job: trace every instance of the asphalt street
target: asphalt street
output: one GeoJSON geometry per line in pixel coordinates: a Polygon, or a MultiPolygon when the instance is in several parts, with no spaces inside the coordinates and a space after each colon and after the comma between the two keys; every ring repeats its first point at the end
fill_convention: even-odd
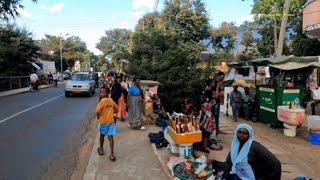
{"type": "Polygon", "coordinates": [[[94,111],[95,107],[98,102],[98,93],[91,97],[80,96],[67,98],[64,95],[64,85],[61,85],[57,88],[53,88],[43,89],[35,93],[26,93],[8,97],[0,98],[0,180],[23,179],[69,179],[76,165],[78,149],[85,141],[82,137],[86,132],[87,125],[94,117],[94,111]]]}

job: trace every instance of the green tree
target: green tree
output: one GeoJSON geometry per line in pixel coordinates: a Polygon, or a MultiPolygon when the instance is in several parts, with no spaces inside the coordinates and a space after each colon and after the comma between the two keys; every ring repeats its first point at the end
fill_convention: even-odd
{"type": "Polygon", "coordinates": [[[184,42],[193,41],[198,42],[210,37],[209,30],[210,26],[207,12],[205,8],[205,4],[200,0],[169,0],[165,2],[165,8],[161,14],[160,28],[164,29],[168,33],[179,36],[179,41],[184,42]]]}
{"type": "Polygon", "coordinates": [[[297,0],[254,0],[254,4],[253,6],[252,13],[254,16],[257,23],[263,26],[273,26],[273,36],[274,40],[273,41],[274,53],[278,56],[282,56],[284,50],[286,52],[286,38],[285,34],[287,31],[287,27],[291,27],[292,22],[293,20],[299,12],[301,8],[305,1],[297,0]],[[280,29],[278,28],[280,24],[280,29]]]}
{"type": "Polygon", "coordinates": [[[200,59],[199,55],[201,51],[205,50],[205,46],[202,45],[201,41],[209,37],[209,25],[207,16],[202,1],[178,0],[172,0],[166,2],[164,10],[159,15],[160,18],[151,18],[147,15],[142,18],[144,29],[139,24],[136,32],[132,33],[128,42],[129,51],[129,66],[128,68],[129,74],[141,77],[143,79],[149,79],[156,80],[160,82],[159,92],[164,104],[168,111],[177,110],[175,107],[180,107],[180,98],[191,97],[196,105],[199,105],[200,95],[204,87],[204,82],[214,70],[210,66],[204,71],[201,69],[196,69],[196,64],[200,59]]]}
{"type": "Polygon", "coordinates": [[[12,76],[27,75],[33,68],[29,62],[31,62],[33,56],[39,48],[36,44],[36,41],[32,38],[33,36],[31,32],[29,32],[25,29],[19,28],[12,25],[9,25],[0,27],[0,72],[1,72],[0,76],[12,76]]]}
{"type": "Polygon", "coordinates": [[[215,50],[215,52],[224,51],[225,51],[229,53],[234,49],[234,45],[236,40],[236,37],[238,30],[237,26],[232,22],[230,23],[226,22],[222,22],[219,28],[214,28],[210,30],[211,37],[211,41],[215,50]]]}
{"type": "MultiPolygon", "coordinates": [[[[11,18],[16,18],[14,17],[19,16],[18,9],[19,8],[23,8],[23,5],[21,4],[22,0],[0,0],[0,21],[7,21],[11,18]]],[[[38,1],[36,0],[31,0],[35,3],[38,1]]]]}
{"type": "MultiPolygon", "coordinates": [[[[63,70],[74,67],[73,66],[75,61],[79,61],[83,62],[87,61],[87,66],[89,62],[90,64],[90,60],[88,61],[88,56],[87,54],[93,55],[93,53],[89,52],[87,49],[86,44],[82,41],[80,37],[76,36],[72,36],[61,40],[63,60],[63,70]]],[[[45,38],[40,41],[40,45],[42,48],[42,50],[48,52],[53,53],[53,57],[56,63],[56,68],[60,70],[61,65],[59,64],[61,63],[60,58],[60,37],[58,36],[49,35],[45,35],[45,38]]]]}
{"type": "Polygon", "coordinates": [[[247,51],[251,50],[252,47],[253,49],[253,44],[255,40],[254,39],[252,34],[253,33],[249,31],[245,31],[243,35],[243,40],[242,38],[241,44],[245,46],[245,49],[243,53],[246,54],[250,53],[247,51]]]}
{"type": "Polygon", "coordinates": [[[121,64],[122,60],[124,60],[128,58],[128,42],[130,35],[131,31],[124,29],[114,29],[112,30],[108,30],[105,32],[105,36],[101,37],[100,41],[99,42],[96,46],[104,55],[110,57],[112,63],[116,69],[116,71],[120,71],[122,69],[121,64]]]}

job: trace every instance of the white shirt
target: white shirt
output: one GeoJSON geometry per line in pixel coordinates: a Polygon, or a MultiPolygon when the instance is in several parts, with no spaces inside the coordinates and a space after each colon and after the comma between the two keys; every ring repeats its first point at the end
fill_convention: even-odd
{"type": "Polygon", "coordinates": [[[57,74],[53,74],[53,80],[58,80],[58,75],[57,74]]]}
{"type": "Polygon", "coordinates": [[[30,80],[33,81],[33,82],[38,80],[38,78],[37,74],[34,73],[30,75],[30,80]]]}

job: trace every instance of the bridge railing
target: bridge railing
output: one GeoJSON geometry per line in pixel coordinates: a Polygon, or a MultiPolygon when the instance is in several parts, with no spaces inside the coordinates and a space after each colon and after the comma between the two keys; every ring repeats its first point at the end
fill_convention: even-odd
{"type": "Polygon", "coordinates": [[[9,90],[22,88],[29,87],[30,85],[30,76],[13,76],[9,77],[0,77],[0,92],[9,90]]]}

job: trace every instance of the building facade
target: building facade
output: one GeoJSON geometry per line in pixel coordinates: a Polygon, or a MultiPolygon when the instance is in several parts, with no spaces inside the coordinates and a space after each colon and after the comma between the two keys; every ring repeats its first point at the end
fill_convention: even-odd
{"type": "Polygon", "coordinates": [[[304,34],[311,38],[314,38],[320,40],[320,0],[310,0],[304,5],[303,10],[303,30],[304,34]]]}

